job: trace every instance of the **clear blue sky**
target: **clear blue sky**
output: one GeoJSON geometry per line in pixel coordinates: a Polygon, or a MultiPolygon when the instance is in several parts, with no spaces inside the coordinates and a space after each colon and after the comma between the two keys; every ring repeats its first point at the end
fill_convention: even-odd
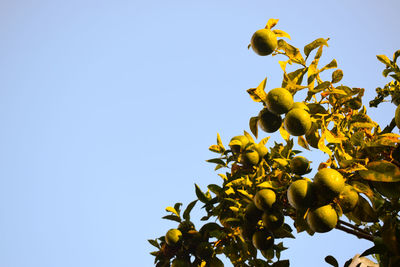
{"type": "MultiPolygon", "coordinates": [[[[343,84],[366,88],[368,102],[372,98],[375,88],[387,82],[381,75],[384,66],[375,59],[376,54],[392,55],[400,46],[398,10],[400,5],[398,1],[257,1],[159,1],[17,0],[2,0],[0,6],[0,267],[67,267],[152,266],[153,257],[148,254],[152,249],[145,239],[159,237],[176,224],[160,219],[166,214],[164,208],[177,202],[186,204],[195,199],[193,183],[198,183],[203,189],[207,184],[220,182],[211,165],[204,161],[214,156],[207,147],[215,143],[216,133],[220,133],[224,142],[248,129],[248,119],[262,108],[248,97],[246,89],[256,86],[268,75],[267,90],[279,86],[282,76],[277,57],[260,57],[247,49],[252,33],[265,25],[269,18],[280,18],[277,28],[287,31],[292,37],[291,43],[300,48],[319,37],[330,37],[330,48],[325,50],[324,63],[336,58],[344,74],[343,84]]],[[[323,256],[331,254],[337,257],[341,265],[354,254],[363,252],[370,244],[335,231],[312,238],[302,234],[296,240],[284,243],[291,248],[282,254],[282,258],[290,258],[293,266],[324,266],[323,256]]],[[[393,117],[394,106],[386,103],[379,112],[371,109],[370,116],[384,125],[393,117]]],[[[308,153],[314,168],[327,156],[308,153]]],[[[203,212],[198,208],[193,214],[199,219],[203,212]]]]}

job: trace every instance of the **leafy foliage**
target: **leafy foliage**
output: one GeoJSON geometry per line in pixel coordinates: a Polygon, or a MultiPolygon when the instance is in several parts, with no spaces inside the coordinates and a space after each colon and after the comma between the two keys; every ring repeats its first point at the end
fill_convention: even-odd
{"type": "MultiPolygon", "coordinates": [[[[393,122],[383,129],[367,115],[366,107],[361,104],[365,89],[339,84],[343,76],[343,71],[339,69],[335,59],[325,66],[318,66],[324,47],[328,47],[329,39],[319,38],[304,46],[304,57],[299,49],[280,39],[272,56],[284,56],[284,60],[278,61],[283,73],[281,88],[288,90],[296,102],[292,108],[306,114],[307,121],[292,125],[290,130],[284,128],[285,120],[275,119],[273,127],[268,124],[274,111],[269,109],[275,98],[266,92],[267,78],[263,79],[258,86],[247,90],[252,100],[262,105],[260,114],[249,119],[249,127],[254,137],[258,138],[258,128],[268,132],[278,131],[284,141],[266,147],[269,137],[256,142],[249,132],[232,138],[225,148],[218,133],[216,144],[210,145],[209,150],[217,154],[215,158],[208,160],[215,168],[222,180],[222,184],[209,184],[206,192],[195,184],[196,199],[181,213],[181,202],[165,209],[169,214],[162,218],[178,222],[177,229],[183,234],[175,246],[167,245],[163,236],[148,242],[158,249],[154,253],[156,266],[170,266],[171,262],[178,259],[194,266],[222,266],[217,257],[222,253],[236,266],[289,266],[289,260],[281,260],[281,252],[286,249],[283,244],[284,238],[295,238],[294,229],[299,233],[305,231],[311,236],[318,232],[326,232],[334,228],[374,242],[372,247],[360,256],[373,255],[381,266],[400,266],[400,223],[398,215],[400,208],[400,136],[391,132],[395,126],[393,122]],[[317,149],[327,154],[327,160],[319,163],[318,173],[331,176],[317,179],[317,183],[303,176],[311,171],[307,159],[297,156],[302,151],[294,149],[295,139],[299,146],[307,150],[317,149]],[[195,204],[200,202],[206,214],[200,219],[205,222],[199,229],[191,222],[190,213],[195,204]],[[299,172],[294,162],[299,159],[306,164],[299,172]],[[296,99],[296,93],[306,89],[305,99],[296,99]],[[324,80],[320,73],[331,70],[330,80],[324,80]],[[285,222],[284,217],[294,220],[293,228],[285,222]],[[307,123],[302,131],[292,130],[307,123]],[[344,200],[350,193],[353,200],[344,200]],[[289,72],[288,65],[296,70],[289,72]],[[398,186],[399,192],[392,190],[398,186]],[[348,222],[342,221],[345,216],[348,222]]],[[[382,54],[376,57],[385,65],[384,76],[394,78],[382,88],[377,88],[377,97],[369,103],[371,107],[377,107],[389,94],[394,102],[400,100],[400,69],[396,63],[400,50],[395,52],[392,60],[382,54]]],[[[290,38],[289,34],[280,30],[272,30],[276,37],[290,38]]],[[[333,256],[326,256],[325,261],[333,266],[340,266],[333,256]]],[[[277,25],[278,20],[270,19],[265,27],[269,30],[277,25]]],[[[285,106],[284,100],[279,99],[279,104],[285,106]]]]}

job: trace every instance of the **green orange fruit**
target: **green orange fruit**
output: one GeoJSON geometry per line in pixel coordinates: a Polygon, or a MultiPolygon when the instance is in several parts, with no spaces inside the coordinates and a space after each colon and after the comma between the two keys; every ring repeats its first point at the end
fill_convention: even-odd
{"type": "Polygon", "coordinates": [[[246,165],[255,165],[259,163],[260,157],[257,151],[256,150],[255,145],[250,145],[252,146],[248,146],[248,147],[242,154],[242,163],[246,165]]]}
{"type": "Polygon", "coordinates": [[[323,199],[329,201],[341,193],[345,186],[345,181],[342,175],[337,171],[333,169],[329,168],[324,168],[319,170],[316,174],[314,178],[314,182],[317,194],[323,199]]]}
{"type": "Polygon", "coordinates": [[[312,206],[316,199],[315,191],[313,183],[310,180],[306,179],[302,179],[294,182],[290,185],[287,192],[287,196],[289,203],[293,208],[298,209],[303,209],[308,208],[312,206]]]}
{"type": "Polygon", "coordinates": [[[297,108],[303,109],[308,112],[310,111],[309,107],[305,104],[302,102],[294,102],[292,106],[292,109],[297,108]]]}
{"type": "Polygon", "coordinates": [[[282,88],[276,88],[269,91],[266,98],[266,103],[269,111],[276,114],[282,114],[286,113],[292,108],[293,104],[294,103],[292,94],[286,89],[282,88]]]}
{"type": "Polygon", "coordinates": [[[255,53],[259,54],[257,55],[263,56],[270,55],[277,47],[277,38],[276,36],[271,30],[267,29],[261,29],[256,31],[253,35],[251,39],[251,46],[255,53]]]}
{"type": "Polygon", "coordinates": [[[343,189],[338,198],[338,201],[341,208],[344,213],[346,213],[352,211],[356,206],[358,202],[359,196],[356,190],[350,185],[345,185],[344,189],[343,189]]]}
{"type": "Polygon", "coordinates": [[[274,237],[272,233],[264,229],[263,230],[259,230],[254,233],[252,239],[253,246],[260,250],[266,250],[272,247],[274,243],[274,237]]]}
{"type": "Polygon", "coordinates": [[[296,156],[290,160],[290,167],[293,173],[299,175],[303,175],[310,171],[310,163],[305,157],[301,156],[296,156]]]}
{"type": "Polygon", "coordinates": [[[282,119],[280,115],[273,113],[266,108],[265,108],[259,112],[258,117],[258,126],[264,131],[268,133],[272,133],[275,132],[281,127],[282,123],[282,119]]]}
{"type": "Polygon", "coordinates": [[[256,207],[260,210],[267,210],[271,209],[273,205],[276,201],[276,195],[274,191],[270,189],[263,189],[259,191],[258,191],[254,197],[254,203],[256,207]]]}
{"type": "Polygon", "coordinates": [[[238,135],[240,136],[234,136],[231,140],[229,144],[233,153],[239,153],[246,147],[249,142],[249,141],[247,137],[243,135],[238,135]]]}
{"type": "Polygon", "coordinates": [[[268,154],[268,149],[264,146],[266,145],[256,144],[255,143],[254,149],[256,150],[259,155],[260,159],[264,157],[264,156],[268,154]]]}
{"type": "Polygon", "coordinates": [[[291,109],[286,115],[284,121],[284,126],[285,128],[288,132],[289,133],[294,136],[300,136],[306,134],[310,129],[312,124],[311,119],[311,118],[308,112],[303,109],[299,108],[294,108],[296,109],[291,109]]]}
{"type": "Polygon", "coordinates": [[[182,234],[180,230],[176,229],[172,229],[168,230],[165,236],[165,240],[168,245],[173,246],[177,245],[181,240],[182,238],[182,234]]]}
{"type": "Polygon", "coordinates": [[[323,233],[327,232],[333,229],[336,225],[338,221],[338,216],[334,208],[330,205],[325,205],[309,211],[307,215],[307,223],[309,226],[314,232],[323,233]]]}
{"type": "Polygon", "coordinates": [[[272,209],[274,210],[264,212],[264,213],[262,217],[263,224],[267,230],[268,229],[269,231],[273,231],[279,228],[283,225],[284,221],[284,216],[280,210],[278,210],[272,209]]]}

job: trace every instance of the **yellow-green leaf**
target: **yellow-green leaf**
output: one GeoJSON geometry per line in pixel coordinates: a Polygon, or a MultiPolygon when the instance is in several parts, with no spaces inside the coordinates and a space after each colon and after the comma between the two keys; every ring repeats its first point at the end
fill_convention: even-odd
{"type": "Polygon", "coordinates": [[[174,214],[179,217],[181,216],[177,213],[177,211],[172,207],[166,207],[166,209],[165,210],[174,214]]]}
{"type": "Polygon", "coordinates": [[[288,161],[287,159],[280,158],[277,158],[273,159],[273,160],[278,163],[281,167],[283,167],[287,166],[289,162],[288,161]]]}
{"type": "Polygon", "coordinates": [[[249,200],[253,200],[253,196],[248,193],[248,192],[244,190],[238,189],[237,191],[241,194],[248,198],[249,200]]]}
{"type": "Polygon", "coordinates": [[[306,140],[303,136],[299,136],[298,139],[298,144],[302,147],[308,150],[309,150],[309,146],[306,140]]]}
{"type": "Polygon", "coordinates": [[[332,151],[325,145],[325,135],[323,134],[322,133],[321,137],[318,142],[318,149],[326,153],[330,156],[332,155],[332,151]]]}
{"type": "Polygon", "coordinates": [[[387,56],[385,55],[377,55],[377,57],[376,55],[377,59],[383,63],[388,66],[391,66],[391,62],[387,56]]]}
{"type": "Polygon", "coordinates": [[[258,117],[251,117],[249,121],[249,126],[251,131],[256,138],[258,138],[258,129],[257,125],[258,121],[258,117]]]}
{"type": "Polygon", "coordinates": [[[258,88],[251,88],[247,90],[251,97],[255,102],[266,102],[266,97],[267,95],[265,91],[266,81],[267,83],[267,78],[266,78],[256,87],[258,88]]]}
{"type": "Polygon", "coordinates": [[[315,93],[322,91],[329,87],[331,84],[331,82],[330,81],[327,81],[323,82],[314,88],[312,91],[315,93]]]}
{"type": "Polygon", "coordinates": [[[318,38],[309,44],[304,47],[304,52],[307,58],[311,52],[312,51],[316,48],[324,45],[327,46],[328,46],[327,40],[328,42],[329,38],[327,39],[322,38],[318,38]]]}
{"type": "Polygon", "coordinates": [[[230,187],[226,190],[225,191],[226,196],[227,195],[234,194],[235,192],[232,187],[230,187]]]}
{"type": "Polygon", "coordinates": [[[263,138],[259,143],[259,144],[264,146],[268,141],[270,137],[270,136],[263,138]]]}
{"type": "Polygon", "coordinates": [[[222,150],[226,150],[225,149],[222,143],[221,138],[218,132],[217,135],[217,144],[222,150]]]}
{"type": "Polygon", "coordinates": [[[248,138],[251,143],[255,143],[253,137],[246,131],[244,131],[244,135],[248,138]]]}
{"type": "Polygon", "coordinates": [[[218,145],[211,145],[209,148],[210,151],[218,153],[221,153],[222,151],[221,147],[218,145]]]}
{"type": "Polygon", "coordinates": [[[284,140],[288,141],[290,137],[290,134],[284,129],[285,128],[281,126],[279,130],[279,131],[281,135],[284,140]]]}
{"type": "Polygon", "coordinates": [[[266,182],[262,182],[262,183],[257,185],[257,187],[266,188],[274,188],[271,182],[269,181],[264,181],[266,182]]]}
{"type": "Polygon", "coordinates": [[[337,68],[337,63],[336,59],[333,59],[331,62],[324,66],[321,70],[321,72],[328,69],[337,68]]]}
{"type": "Polygon", "coordinates": [[[287,56],[288,56],[291,61],[296,63],[304,65],[305,63],[305,62],[301,54],[299,49],[289,44],[282,39],[279,39],[278,42],[278,48],[279,50],[283,50],[286,55],[287,56]]]}
{"type": "Polygon", "coordinates": [[[378,161],[370,162],[367,166],[367,170],[363,170],[359,171],[359,173],[363,179],[371,181],[382,182],[399,182],[400,180],[400,169],[394,164],[384,160],[382,160],[378,161]]]}
{"type": "Polygon", "coordinates": [[[334,136],[330,131],[326,129],[324,132],[326,141],[329,143],[341,143],[344,138],[339,138],[334,136]]]}
{"type": "Polygon", "coordinates": [[[343,76],[343,71],[339,69],[337,70],[335,70],[332,74],[332,83],[336,83],[342,80],[343,76]]]}
{"type": "Polygon", "coordinates": [[[278,23],[279,19],[275,19],[271,18],[272,19],[269,19],[265,27],[267,29],[271,29],[278,23]]]}
{"type": "Polygon", "coordinates": [[[287,33],[281,30],[276,29],[272,31],[277,37],[285,37],[289,39],[291,39],[290,35],[287,33]]]}

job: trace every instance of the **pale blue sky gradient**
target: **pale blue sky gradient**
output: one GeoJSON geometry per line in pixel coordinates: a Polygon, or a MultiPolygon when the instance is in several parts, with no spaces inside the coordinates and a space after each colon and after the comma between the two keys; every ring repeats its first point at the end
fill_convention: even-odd
{"type": "MultiPolygon", "coordinates": [[[[103,267],[152,266],[153,257],[148,254],[153,249],[145,240],[161,236],[177,224],[160,219],[166,214],[164,208],[177,202],[186,204],[195,199],[193,183],[197,183],[204,189],[209,183],[220,183],[220,179],[205,160],[214,156],[208,149],[219,131],[224,142],[248,129],[248,119],[262,108],[248,97],[246,89],[256,86],[268,75],[267,90],[279,86],[282,76],[277,57],[260,57],[247,49],[252,33],[265,25],[269,18],[280,18],[277,28],[288,32],[292,37],[291,43],[300,48],[319,37],[330,37],[330,47],[324,51],[323,62],[336,58],[344,74],[343,83],[349,86],[366,88],[366,102],[373,97],[375,88],[388,82],[382,76],[383,65],[376,60],[375,54],[391,54],[400,47],[398,11],[400,7],[399,1],[289,1],[112,1],[2,0],[0,4],[0,255],[0,267],[103,267]]],[[[301,234],[297,240],[284,243],[291,248],[282,253],[282,258],[290,258],[293,266],[325,266],[324,255],[333,254],[342,264],[349,258],[364,251],[371,244],[336,231],[311,237],[301,234]]],[[[369,114],[384,126],[393,116],[394,106],[388,103],[378,112],[371,110],[369,114]]],[[[328,157],[321,154],[304,153],[313,161],[314,168],[328,157]]],[[[193,214],[198,220],[204,214],[197,206],[193,214]]]]}

